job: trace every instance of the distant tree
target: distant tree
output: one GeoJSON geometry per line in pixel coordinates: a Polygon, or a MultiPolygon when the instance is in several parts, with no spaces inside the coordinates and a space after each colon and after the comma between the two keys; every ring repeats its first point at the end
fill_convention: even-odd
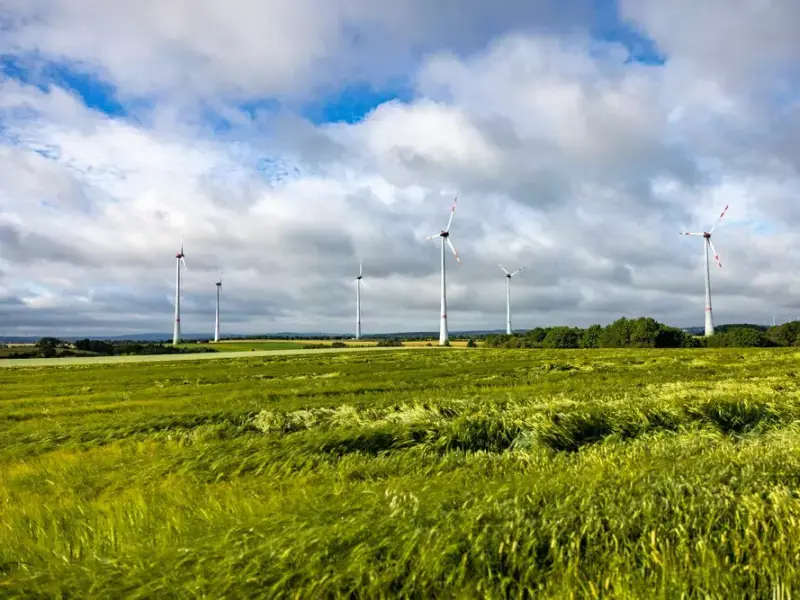
{"type": "Polygon", "coordinates": [[[796,321],[769,328],[766,333],[767,337],[776,344],[782,346],[796,346],[800,345],[800,322],[796,321]]]}
{"type": "Polygon", "coordinates": [[[579,329],[564,327],[552,327],[547,333],[541,345],[546,348],[578,348],[581,337],[579,329]]]}
{"type": "Polygon", "coordinates": [[[725,333],[732,329],[738,329],[742,328],[753,329],[759,331],[766,331],[768,328],[762,325],[743,323],[745,324],[726,324],[715,326],[715,333],[725,333]]]}
{"type": "Polygon", "coordinates": [[[657,339],[661,330],[661,324],[651,318],[638,318],[628,322],[629,326],[627,344],[622,344],[632,347],[642,348],[649,347],[656,347],[657,343],[657,339]]]}
{"type": "Polygon", "coordinates": [[[670,348],[693,347],[691,344],[692,336],[686,334],[680,329],[672,327],[659,323],[659,330],[655,342],[655,347],[660,348],[670,348]]]}
{"type": "Polygon", "coordinates": [[[722,333],[718,333],[706,339],[708,347],[766,347],[773,346],[776,344],[762,331],[746,327],[741,327],[737,328],[732,328],[722,333]]]}
{"type": "Polygon", "coordinates": [[[682,347],[687,348],[700,348],[707,347],[707,338],[703,337],[695,336],[683,333],[684,335],[682,347]]]}
{"type": "Polygon", "coordinates": [[[467,343],[466,346],[470,348],[474,348],[477,347],[477,343],[475,339],[474,338],[470,338],[467,343]]]}
{"type": "Polygon", "coordinates": [[[115,352],[115,348],[112,343],[99,340],[82,339],[75,342],[75,348],[82,351],[95,353],[105,355],[113,355],[115,352]]]}
{"type": "Polygon", "coordinates": [[[531,344],[525,347],[540,347],[548,333],[548,329],[540,327],[535,328],[527,331],[524,336],[526,340],[531,344]]]}
{"type": "Polygon", "coordinates": [[[42,356],[46,358],[54,357],[57,353],[57,349],[63,347],[64,343],[60,339],[52,337],[44,337],[39,340],[36,345],[42,356]]]}
{"type": "Polygon", "coordinates": [[[630,333],[632,328],[631,323],[627,318],[623,317],[603,328],[600,338],[600,347],[609,348],[614,348],[625,347],[629,345],[630,337],[630,333]]]}
{"type": "Polygon", "coordinates": [[[583,330],[580,342],[580,347],[585,348],[598,348],[603,329],[601,325],[591,325],[588,329],[583,330]]]}

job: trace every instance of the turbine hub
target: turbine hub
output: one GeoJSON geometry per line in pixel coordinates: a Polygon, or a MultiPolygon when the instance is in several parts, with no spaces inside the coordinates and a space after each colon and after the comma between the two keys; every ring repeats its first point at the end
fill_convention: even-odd
{"type": "Polygon", "coordinates": [[[449,236],[449,232],[445,231],[441,231],[443,232],[440,232],[440,236],[444,238],[448,238],[449,236]]]}
{"type": "Polygon", "coordinates": [[[711,237],[711,233],[707,232],[704,232],[703,235],[704,238],[709,239],[711,237]]]}

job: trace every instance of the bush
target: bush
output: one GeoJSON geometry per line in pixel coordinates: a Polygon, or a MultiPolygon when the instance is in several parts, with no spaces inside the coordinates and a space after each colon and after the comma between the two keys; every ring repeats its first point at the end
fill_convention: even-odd
{"type": "Polygon", "coordinates": [[[387,339],[382,339],[377,342],[376,346],[381,347],[400,347],[404,345],[401,340],[394,338],[389,338],[387,339]]]}
{"type": "Polygon", "coordinates": [[[470,348],[474,348],[477,347],[477,343],[475,339],[474,338],[470,338],[467,343],[466,346],[470,348]]]}
{"type": "Polygon", "coordinates": [[[767,347],[777,345],[762,331],[745,327],[731,328],[723,333],[719,333],[707,338],[706,342],[708,347],[767,347]]]}

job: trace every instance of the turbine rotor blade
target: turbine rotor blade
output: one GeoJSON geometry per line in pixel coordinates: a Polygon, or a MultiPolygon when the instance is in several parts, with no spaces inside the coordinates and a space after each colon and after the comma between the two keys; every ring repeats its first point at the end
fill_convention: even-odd
{"type": "Polygon", "coordinates": [[[181,255],[180,262],[181,264],[184,269],[186,269],[187,268],[185,258],[182,256],[181,255]]]}
{"type": "Polygon", "coordinates": [[[432,235],[425,238],[427,240],[433,240],[441,237],[441,234],[439,233],[432,235]]]}
{"type": "Polygon", "coordinates": [[[702,236],[705,234],[701,233],[687,232],[682,232],[684,233],[679,233],[679,235],[692,236],[702,236]]]}
{"type": "Polygon", "coordinates": [[[521,267],[515,271],[512,274],[511,272],[511,277],[512,277],[524,270],[525,267],[521,267]]]}
{"type": "Polygon", "coordinates": [[[508,271],[501,265],[498,265],[503,271],[506,275],[510,275],[508,271]]]}
{"type": "Polygon", "coordinates": [[[457,202],[457,197],[456,197],[452,206],[451,212],[447,226],[445,230],[445,232],[449,232],[452,224],[457,202]]]}
{"type": "Polygon", "coordinates": [[[710,247],[714,255],[714,258],[719,268],[722,268],[722,265],[719,256],[714,247],[713,243],[712,243],[710,238],[707,239],[707,240],[710,247]]]}
{"type": "Polygon", "coordinates": [[[363,260],[360,260],[359,277],[363,276],[363,260]]]}
{"type": "Polygon", "coordinates": [[[447,242],[455,257],[455,258],[460,265],[461,262],[458,253],[452,243],[449,237],[445,239],[447,240],[447,242]]]}
{"type": "Polygon", "coordinates": [[[728,210],[729,206],[730,205],[726,205],[713,227],[710,229],[709,233],[713,233],[728,210]]]}

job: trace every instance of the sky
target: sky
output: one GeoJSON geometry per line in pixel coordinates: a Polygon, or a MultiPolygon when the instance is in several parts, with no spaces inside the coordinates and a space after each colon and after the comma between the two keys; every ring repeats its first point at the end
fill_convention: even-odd
{"type": "Polygon", "coordinates": [[[440,272],[438,242],[424,240],[444,227],[455,195],[459,200],[451,234],[463,264],[448,257],[448,318],[451,331],[505,327],[505,278],[498,265],[526,268],[512,283],[514,327],[604,324],[622,317],[650,316],[681,328],[703,324],[703,241],[676,234],[709,228],[727,203],[731,207],[713,237],[724,267],[711,270],[716,323],[784,321],[800,315],[800,276],[797,272],[800,213],[800,135],[798,69],[800,4],[792,0],[244,0],[0,0],[0,335],[108,335],[172,331],[176,253],[184,242],[183,332],[212,334],[216,279],[222,269],[222,333],[351,332],[355,326],[355,277],[364,262],[363,333],[438,329],[440,272]]]}

